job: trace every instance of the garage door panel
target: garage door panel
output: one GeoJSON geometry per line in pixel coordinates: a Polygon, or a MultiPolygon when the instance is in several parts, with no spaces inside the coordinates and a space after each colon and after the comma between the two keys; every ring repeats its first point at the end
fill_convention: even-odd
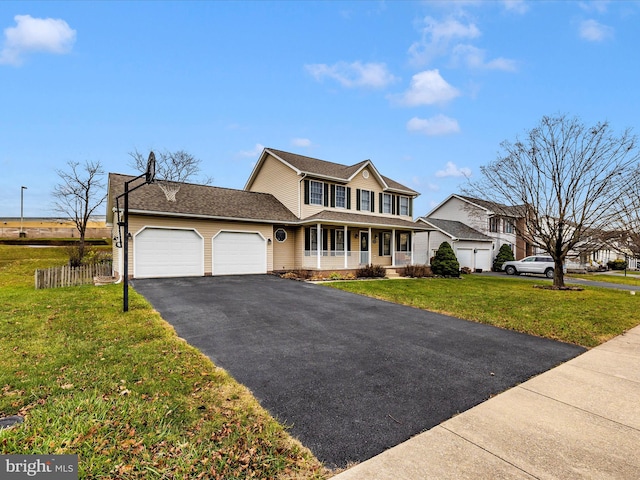
{"type": "Polygon", "coordinates": [[[255,274],[259,274],[266,273],[267,269],[266,262],[266,252],[265,239],[257,233],[249,232],[220,232],[213,240],[213,263],[212,270],[214,275],[255,274]]]}
{"type": "Polygon", "coordinates": [[[147,228],[136,235],[134,245],[135,257],[134,275],[138,278],[155,277],[204,276],[203,239],[195,230],[189,230],[158,228],[147,228]]]}

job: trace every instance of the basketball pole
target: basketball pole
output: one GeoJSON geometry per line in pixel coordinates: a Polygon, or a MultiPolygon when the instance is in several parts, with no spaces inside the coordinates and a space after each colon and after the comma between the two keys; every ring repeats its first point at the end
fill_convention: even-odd
{"type": "Polygon", "coordinates": [[[129,210],[129,193],[143,186],[155,182],[155,155],[151,151],[149,158],[146,172],[129,181],[124,182],[124,193],[117,197],[116,199],[124,197],[124,216],[123,221],[118,222],[119,227],[123,227],[124,233],[124,239],[122,243],[123,253],[123,272],[120,273],[123,275],[123,312],[128,312],[129,308],[128,288],[129,282],[128,266],[129,260],[129,224],[128,220],[129,210]],[[129,189],[130,184],[142,178],[146,177],[144,182],[129,189]]]}

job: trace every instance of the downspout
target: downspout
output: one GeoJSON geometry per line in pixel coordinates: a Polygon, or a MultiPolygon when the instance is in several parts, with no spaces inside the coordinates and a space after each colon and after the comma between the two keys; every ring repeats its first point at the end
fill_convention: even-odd
{"type": "Polygon", "coordinates": [[[302,196],[301,191],[301,185],[302,181],[306,178],[307,174],[308,173],[303,173],[299,181],[298,196],[298,218],[301,219],[302,200],[301,197],[302,196]]]}

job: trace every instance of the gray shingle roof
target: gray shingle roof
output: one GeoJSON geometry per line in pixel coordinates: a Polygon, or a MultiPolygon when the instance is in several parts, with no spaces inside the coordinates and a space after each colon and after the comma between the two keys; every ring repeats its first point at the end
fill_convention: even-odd
{"type": "Polygon", "coordinates": [[[299,222],[302,224],[322,222],[335,222],[343,224],[371,226],[374,227],[397,228],[403,228],[413,230],[428,230],[424,226],[418,223],[400,218],[377,216],[335,211],[325,210],[303,219],[299,222]]]}
{"type": "MultiPolygon", "coordinates": [[[[180,188],[176,195],[176,202],[170,202],[157,184],[146,185],[134,191],[129,194],[129,207],[130,211],[194,216],[288,223],[298,223],[298,218],[271,194],[185,183],[181,183],[180,188]]],[[[115,205],[115,198],[124,192],[124,182],[131,180],[136,177],[113,173],[109,173],[109,203],[107,207],[107,222],[111,217],[111,210],[115,205]]],[[[125,203],[120,199],[120,209],[125,203]]]]}
{"type": "Polygon", "coordinates": [[[490,211],[500,215],[505,215],[515,217],[519,217],[523,216],[524,209],[524,205],[515,206],[511,206],[499,203],[476,198],[462,195],[458,195],[459,197],[484,208],[490,211]]]}
{"type": "MultiPolygon", "coordinates": [[[[329,177],[346,181],[355,173],[367,163],[371,163],[370,160],[365,160],[350,166],[340,164],[305,156],[270,148],[265,149],[274,154],[298,170],[305,173],[325,177],[329,177]]],[[[417,195],[419,193],[385,176],[381,175],[380,176],[390,189],[417,195]]]]}
{"type": "Polygon", "coordinates": [[[487,236],[480,232],[459,221],[430,218],[426,218],[422,217],[422,219],[437,228],[450,235],[451,237],[462,240],[469,240],[492,241],[491,237],[487,236]]]}

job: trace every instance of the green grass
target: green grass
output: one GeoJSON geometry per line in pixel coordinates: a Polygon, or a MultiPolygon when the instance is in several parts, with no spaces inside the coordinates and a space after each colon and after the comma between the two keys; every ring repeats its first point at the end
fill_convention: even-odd
{"type": "Polygon", "coordinates": [[[584,291],[562,291],[534,288],[533,284],[544,285],[549,283],[521,279],[468,275],[460,279],[440,279],[436,278],[332,283],[328,286],[393,302],[442,313],[521,332],[589,347],[598,345],[639,324],[640,295],[631,296],[627,291],[600,288],[584,287],[584,291]]]}
{"type": "Polygon", "coordinates": [[[66,249],[0,246],[0,405],[0,416],[19,414],[25,417],[25,423],[0,432],[0,454],[79,454],[79,478],[249,478],[323,478],[329,474],[316,459],[261,407],[247,389],[175,335],[174,331],[135,290],[130,292],[130,312],[122,313],[122,285],[89,286],[42,290],[33,288],[33,271],[37,268],[61,264],[66,261],[66,249]]]}
{"type": "Polygon", "coordinates": [[[629,272],[625,278],[624,272],[613,274],[592,273],[590,274],[573,274],[567,275],[568,278],[572,278],[595,281],[612,283],[626,285],[636,286],[640,287],[640,275],[634,271],[633,273],[629,272]]]}

